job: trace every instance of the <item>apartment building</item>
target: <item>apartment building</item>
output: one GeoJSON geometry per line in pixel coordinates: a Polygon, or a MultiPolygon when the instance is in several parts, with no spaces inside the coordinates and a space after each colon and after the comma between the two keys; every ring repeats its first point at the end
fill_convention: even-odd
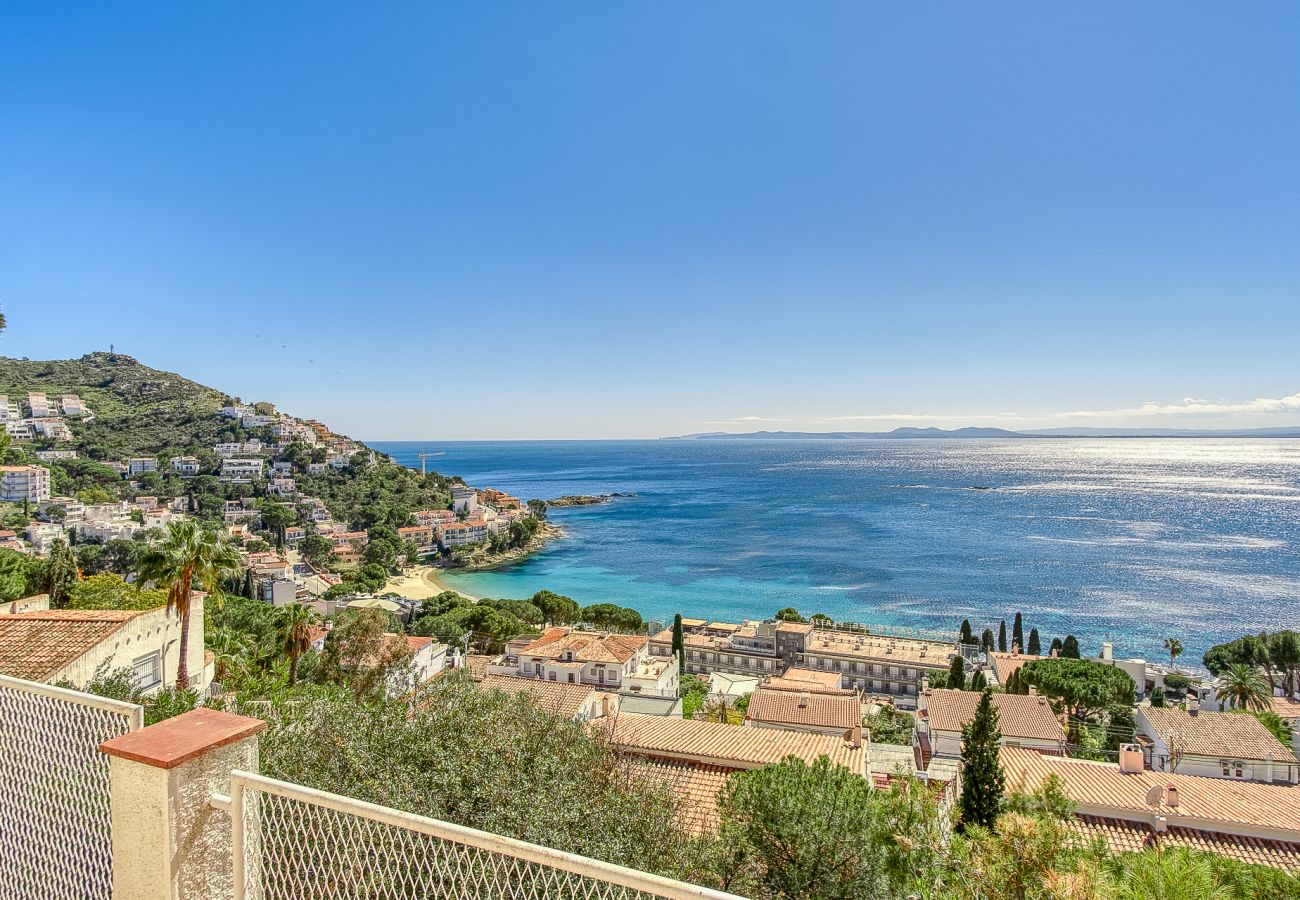
{"type": "Polygon", "coordinates": [[[518,498],[496,489],[489,488],[483,491],[481,496],[484,503],[499,510],[520,510],[523,502],[518,498]]]}
{"type": "Polygon", "coordinates": [[[10,398],[7,394],[0,394],[0,422],[6,423],[10,422],[14,422],[22,418],[18,403],[10,398]]]}
{"type": "Polygon", "coordinates": [[[73,450],[41,450],[35,452],[34,455],[38,460],[46,462],[52,462],[58,460],[77,459],[77,451],[73,450]]]}
{"type": "Polygon", "coordinates": [[[450,547],[461,546],[486,540],[489,535],[489,526],[483,519],[469,519],[463,522],[452,522],[442,523],[438,525],[435,532],[441,543],[450,547]]]}
{"type": "Polygon", "coordinates": [[[434,544],[434,529],[430,526],[417,525],[398,528],[397,531],[400,538],[419,547],[428,547],[434,544]]]}
{"type": "MultiPolygon", "coordinates": [[[[687,672],[704,676],[716,671],[763,677],[780,674],[791,666],[839,675],[841,686],[888,699],[899,707],[914,708],[923,679],[930,673],[946,671],[957,645],[938,641],[817,628],[808,623],[782,622],[751,622],[740,625],[683,618],[683,631],[687,672]]],[[[672,631],[669,627],[650,638],[651,652],[658,655],[671,654],[672,631]]]]}
{"type": "Polygon", "coordinates": [[[70,394],[61,396],[60,405],[61,411],[64,416],[73,417],[79,417],[87,414],[88,411],[82,402],[79,396],[70,394]]]}
{"type": "Polygon", "coordinates": [[[413,513],[413,517],[418,525],[431,527],[440,524],[455,521],[456,517],[455,513],[448,509],[439,509],[437,510],[420,510],[413,513]]]}
{"type": "Polygon", "coordinates": [[[51,497],[50,470],[42,466],[29,465],[27,466],[0,466],[0,501],[21,503],[25,501],[33,503],[38,503],[51,497]]]}
{"type": "Polygon", "coordinates": [[[56,417],[40,418],[34,417],[26,421],[33,435],[53,440],[67,441],[72,439],[72,432],[63,419],[56,417]]]}
{"type": "Polygon", "coordinates": [[[284,497],[291,497],[296,494],[297,488],[295,480],[291,477],[274,477],[269,480],[267,487],[268,494],[284,497]]]}

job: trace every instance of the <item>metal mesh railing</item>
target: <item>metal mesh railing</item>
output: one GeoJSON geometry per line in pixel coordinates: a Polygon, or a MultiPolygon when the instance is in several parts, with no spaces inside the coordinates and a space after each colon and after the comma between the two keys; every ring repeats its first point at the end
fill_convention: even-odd
{"type": "Polygon", "coordinates": [[[142,727],[143,714],[140,706],[0,675],[0,895],[11,900],[110,900],[112,891],[112,856],[108,757],[98,751],[98,744],[142,727]]]}
{"type": "Polygon", "coordinates": [[[645,898],[703,898],[739,900],[743,898],[560,851],[243,772],[233,774],[231,797],[216,801],[230,810],[234,825],[236,900],[303,900],[326,897],[336,900],[459,900],[641,900],[645,898]]]}

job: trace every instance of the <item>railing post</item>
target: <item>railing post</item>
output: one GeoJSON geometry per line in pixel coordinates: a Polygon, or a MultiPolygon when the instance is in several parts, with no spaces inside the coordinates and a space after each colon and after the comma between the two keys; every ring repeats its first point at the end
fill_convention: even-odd
{"type": "MultiPolygon", "coordinates": [[[[244,900],[235,894],[231,816],[212,808],[211,795],[230,791],[232,770],[258,770],[258,734],[267,726],[263,721],[209,709],[199,709],[101,744],[99,749],[110,757],[113,849],[113,900],[244,900]]],[[[231,803],[231,813],[238,816],[243,804],[231,803]]]]}

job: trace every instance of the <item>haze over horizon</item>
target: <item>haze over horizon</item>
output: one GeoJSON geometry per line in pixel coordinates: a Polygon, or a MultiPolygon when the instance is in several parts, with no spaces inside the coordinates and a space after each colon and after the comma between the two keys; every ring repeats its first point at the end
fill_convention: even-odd
{"type": "Polygon", "coordinates": [[[868,9],[858,5],[711,4],[334,8],[314,4],[99,7],[51,3],[7,9],[0,44],[0,306],[9,320],[0,355],[64,359],[107,347],[251,400],[267,399],[367,440],[652,437],[710,431],[887,431],[898,426],[1245,428],[1300,425],[1300,253],[1300,6],[1278,1],[1250,9],[1102,4],[1078,9],[1007,3],[868,9]]]}

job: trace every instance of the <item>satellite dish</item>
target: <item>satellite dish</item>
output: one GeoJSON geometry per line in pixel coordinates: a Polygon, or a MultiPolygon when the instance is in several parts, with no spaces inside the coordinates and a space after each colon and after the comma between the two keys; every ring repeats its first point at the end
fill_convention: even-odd
{"type": "Polygon", "coordinates": [[[1149,789],[1146,795],[1146,804],[1154,806],[1160,806],[1163,798],[1163,789],[1162,785],[1156,784],[1149,789]]]}

